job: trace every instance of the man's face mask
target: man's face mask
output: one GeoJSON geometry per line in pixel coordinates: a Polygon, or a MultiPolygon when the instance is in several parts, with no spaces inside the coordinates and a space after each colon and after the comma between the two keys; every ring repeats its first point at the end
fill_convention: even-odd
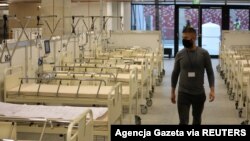
{"type": "Polygon", "coordinates": [[[185,48],[191,48],[193,45],[193,41],[190,39],[191,40],[183,39],[182,42],[185,48]]]}

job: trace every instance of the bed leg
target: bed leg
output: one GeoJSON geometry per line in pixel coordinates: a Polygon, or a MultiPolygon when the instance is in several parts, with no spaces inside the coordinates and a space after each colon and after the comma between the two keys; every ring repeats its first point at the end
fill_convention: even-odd
{"type": "Polygon", "coordinates": [[[250,120],[246,120],[242,122],[241,121],[241,125],[248,125],[249,121],[250,120]]]}
{"type": "Polygon", "coordinates": [[[153,97],[153,93],[150,89],[149,94],[149,98],[152,98],[153,97]]]}
{"type": "Polygon", "coordinates": [[[146,98],[146,105],[149,107],[151,107],[153,103],[153,102],[151,98],[146,98]]]}
{"type": "Polygon", "coordinates": [[[143,114],[147,114],[148,110],[146,105],[141,105],[141,113],[143,114]]]}
{"type": "Polygon", "coordinates": [[[137,115],[135,115],[135,125],[141,125],[141,117],[137,115]]]}

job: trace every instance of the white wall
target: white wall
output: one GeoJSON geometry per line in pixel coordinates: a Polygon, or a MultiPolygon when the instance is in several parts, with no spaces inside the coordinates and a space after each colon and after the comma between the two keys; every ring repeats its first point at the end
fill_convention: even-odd
{"type": "MultiPolygon", "coordinates": [[[[131,24],[131,3],[129,2],[104,2],[103,5],[103,15],[110,16],[122,16],[123,18],[123,22],[124,30],[130,30],[131,24]]],[[[98,16],[100,15],[100,3],[98,2],[79,3],[81,2],[77,3],[71,3],[71,13],[72,15],[76,15],[93,16],[93,15],[98,16]]],[[[108,23],[107,24],[107,29],[118,30],[120,30],[120,19],[109,19],[108,23]]],[[[91,23],[91,19],[87,20],[86,20],[89,26],[91,23]]],[[[95,26],[96,24],[98,28],[99,26],[99,20],[97,20],[95,26]]]]}
{"type": "MultiPolygon", "coordinates": [[[[121,16],[123,17],[122,24],[124,30],[130,30],[131,18],[131,6],[130,2],[107,2],[107,15],[110,16],[121,16]]],[[[108,23],[108,29],[117,30],[121,30],[120,23],[121,22],[119,18],[114,18],[116,19],[110,19],[108,23]]]]}
{"type": "MultiPolygon", "coordinates": [[[[72,3],[71,6],[71,14],[73,15],[90,16],[99,16],[100,14],[100,3],[98,2],[90,2],[86,3],[72,3]]],[[[100,19],[98,19],[100,18],[96,19],[95,24],[95,28],[98,29],[99,29],[100,25],[100,19]]],[[[85,18],[85,21],[88,26],[89,28],[92,22],[91,18],[85,18]]],[[[107,15],[107,6],[105,2],[103,6],[103,11],[104,11],[103,15],[107,15]]],[[[79,24],[80,24],[78,29],[81,30],[82,26],[80,26],[84,23],[80,22],[79,24]]],[[[84,30],[86,30],[85,28],[84,30]]]]}

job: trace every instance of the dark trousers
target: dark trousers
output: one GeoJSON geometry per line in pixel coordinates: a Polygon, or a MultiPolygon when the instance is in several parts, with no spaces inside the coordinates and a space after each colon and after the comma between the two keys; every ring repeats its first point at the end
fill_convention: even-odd
{"type": "Polygon", "coordinates": [[[179,117],[180,123],[178,124],[183,125],[187,125],[189,122],[189,116],[190,106],[192,106],[193,125],[200,125],[202,120],[202,114],[204,107],[204,103],[206,99],[206,97],[205,93],[197,95],[194,95],[181,92],[178,92],[178,97],[177,102],[179,117]]]}

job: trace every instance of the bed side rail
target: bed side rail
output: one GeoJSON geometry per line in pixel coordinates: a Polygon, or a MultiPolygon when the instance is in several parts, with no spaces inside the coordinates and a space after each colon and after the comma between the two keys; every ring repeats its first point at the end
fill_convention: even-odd
{"type": "Polygon", "coordinates": [[[110,129],[110,125],[114,123],[119,119],[121,119],[122,111],[122,84],[123,83],[119,82],[110,90],[108,98],[108,107],[109,111],[108,115],[109,119],[108,122],[109,120],[109,127],[110,129]]]}
{"type": "Polygon", "coordinates": [[[19,85],[20,83],[19,78],[24,76],[23,67],[21,66],[13,66],[15,67],[6,68],[4,72],[4,101],[5,101],[7,97],[6,92],[6,91],[19,85]]]}
{"type": "Polygon", "coordinates": [[[67,134],[67,140],[65,141],[92,141],[93,139],[93,114],[91,110],[89,109],[81,115],[79,116],[70,123],[68,127],[67,134]],[[75,131],[74,129],[77,127],[77,128],[75,131]]]}

